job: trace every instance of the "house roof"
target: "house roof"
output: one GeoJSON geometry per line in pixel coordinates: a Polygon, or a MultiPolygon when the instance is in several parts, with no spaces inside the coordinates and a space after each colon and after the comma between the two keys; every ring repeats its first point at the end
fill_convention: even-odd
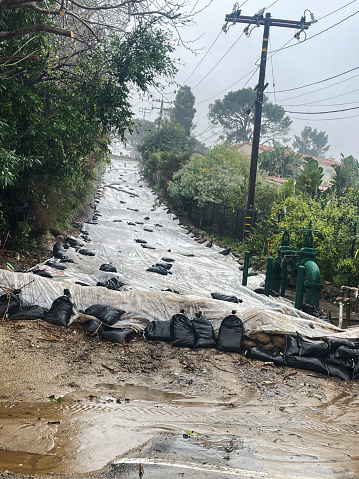
{"type": "MultiPolygon", "coordinates": [[[[339,165],[341,164],[332,158],[325,158],[317,157],[310,155],[300,154],[301,157],[304,158],[309,156],[315,160],[319,162],[318,163],[327,165],[332,166],[339,165]]],[[[259,145],[259,150],[262,151],[274,151],[274,148],[270,146],[266,145],[259,145]]],[[[238,148],[245,145],[250,145],[248,146],[252,147],[252,142],[246,141],[245,141],[238,145],[238,148]]]]}

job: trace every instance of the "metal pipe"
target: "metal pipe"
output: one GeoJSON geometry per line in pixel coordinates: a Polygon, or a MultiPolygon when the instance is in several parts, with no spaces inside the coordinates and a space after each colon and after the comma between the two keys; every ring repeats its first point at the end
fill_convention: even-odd
{"type": "Polygon", "coordinates": [[[247,281],[249,265],[250,253],[251,252],[247,251],[245,253],[244,264],[242,280],[242,285],[245,286],[247,285],[247,281]]]}
{"type": "Polygon", "coordinates": [[[297,279],[296,297],[295,300],[295,308],[301,310],[302,308],[304,292],[304,283],[306,274],[306,270],[304,266],[299,266],[298,270],[297,279]]]}
{"type": "Polygon", "coordinates": [[[339,317],[338,328],[342,328],[343,320],[344,305],[340,300],[339,305],[339,317]]]}

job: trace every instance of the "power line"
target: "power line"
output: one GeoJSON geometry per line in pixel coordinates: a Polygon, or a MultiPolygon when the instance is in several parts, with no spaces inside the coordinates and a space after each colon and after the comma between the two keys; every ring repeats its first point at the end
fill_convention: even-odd
{"type": "MultiPolygon", "coordinates": [[[[304,106],[311,105],[315,103],[320,103],[320,102],[343,96],[359,91],[359,87],[358,89],[352,90],[351,91],[325,98],[320,100],[316,100],[311,102],[304,103],[300,105],[295,104],[291,104],[283,105],[282,103],[282,106],[304,106]]],[[[317,91],[319,90],[314,90],[317,91]]],[[[296,97],[291,97],[294,98],[296,97]]],[[[330,105],[325,105],[328,106],[330,105]]]]}
{"type": "Polygon", "coordinates": [[[317,19],[317,21],[319,21],[337,12],[353,3],[354,3],[358,0],[352,0],[352,1],[341,7],[317,19]]]}
{"type": "MultiPolygon", "coordinates": [[[[312,39],[328,31],[338,25],[349,19],[355,15],[359,13],[359,10],[355,12],[342,20],[320,32],[310,37],[307,37],[305,41],[307,42],[307,41],[312,39]]],[[[282,50],[286,49],[291,48],[305,42],[299,42],[299,43],[292,45],[290,45],[281,49],[282,50]]],[[[276,50],[278,51],[270,52],[268,53],[276,53],[281,50],[276,50]]]]}
{"type": "Polygon", "coordinates": [[[350,115],[350,116],[331,118],[322,118],[318,119],[314,118],[309,118],[291,117],[294,119],[304,121],[326,121],[341,120],[346,119],[355,118],[359,117],[359,115],[350,115]]]}
{"type": "Polygon", "coordinates": [[[359,109],[359,106],[355,106],[357,107],[352,107],[344,109],[333,110],[316,112],[306,112],[292,111],[286,110],[286,113],[303,114],[307,114],[311,115],[322,114],[335,113],[347,111],[352,110],[359,109]]]}
{"type": "Polygon", "coordinates": [[[220,30],[220,31],[216,38],[211,45],[203,57],[199,62],[192,72],[190,74],[186,79],[187,80],[184,80],[183,84],[187,84],[186,83],[193,74],[197,69],[206,57],[214,45],[217,41],[219,37],[223,32],[223,30],[220,30]]]}
{"type": "Polygon", "coordinates": [[[351,77],[332,84],[327,86],[322,87],[318,89],[310,91],[311,92],[304,93],[290,97],[280,100],[279,101],[279,102],[286,101],[290,99],[296,98],[312,94],[322,90],[326,90],[331,87],[342,83],[350,80],[359,76],[359,74],[358,74],[351,77]]]}
{"type": "MultiPolygon", "coordinates": [[[[359,69],[359,66],[358,66],[351,69],[336,75],[314,82],[298,87],[282,90],[277,90],[276,93],[279,93],[288,92],[297,90],[305,88],[328,81],[346,74],[356,70],[359,69]]],[[[266,93],[275,93],[270,91],[266,93]]]]}
{"type": "Polygon", "coordinates": [[[192,88],[193,91],[203,80],[209,76],[209,75],[223,59],[229,52],[237,43],[240,40],[244,33],[242,33],[232,45],[225,53],[205,76],[193,87],[192,88]]]}

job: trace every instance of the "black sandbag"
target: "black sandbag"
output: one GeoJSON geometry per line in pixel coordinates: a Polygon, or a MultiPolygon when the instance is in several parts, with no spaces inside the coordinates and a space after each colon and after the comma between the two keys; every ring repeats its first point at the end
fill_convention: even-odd
{"type": "Polygon", "coordinates": [[[145,244],[148,242],[146,240],[140,239],[135,239],[134,241],[137,243],[145,244]]]}
{"type": "Polygon", "coordinates": [[[359,377],[359,361],[356,361],[354,365],[352,376],[352,379],[358,379],[359,377]]]}
{"type": "Polygon", "coordinates": [[[280,348],[275,348],[271,351],[265,351],[262,349],[258,347],[251,347],[251,348],[247,350],[246,354],[247,358],[260,360],[266,362],[273,362],[274,364],[279,366],[284,365],[284,357],[281,353],[279,349],[280,348]]]}
{"type": "Polygon", "coordinates": [[[163,268],[167,270],[170,270],[172,268],[172,264],[162,263],[157,263],[154,265],[152,266],[157,266],[163,268]]]}
{"type": "Polygon", "coordinates": [[[163,225],[159,224],[155,224],[155,226],[159,227],[163,227],[163,225]]]}
{"type": "Polygon", "coordinates": [[[222,293],[211,293],[212,298],[218,300],[219,300],[236,303],[242,303],[242,300],[233,295],[233,296],[221,294],[222,293]]]}
{"type": "Polygon", "coordinates": [[[324,360],[315,357],[295,356],[287,356],[285,358],[287,366],[294,368],[302,369],[317,372],[328,375],[328,370],[324,360]]]}
{"type": "Polygon", "coordinates": [[[308,314],[317,318],[324,315],[324,311],[319,308],[316,306],[304,303],[302,305],[302,311],[308,314]]]}
{"type": "Polygon", "coordinates": [[[297,338],[299,349],[299,356],[320,357],[324,357],[330,352],[330,347],[328,343],[324,341],[318,340],[313,340],[304,338],[301,334],[297,333],[297,338]]]}
{"type": "Polygon", "coordinates": [[[332,365],[327,363],[327,367],[329,375],[335,377],[345,381],[348,381],[352,379],[352,370],[350,369],[345,368],[338,365],[332,365]]]}
{"type": "Polygon", "coordinates": [[[258,274],[257,272],[250,270],[252,271],[248,271],[247,276],[247,277],[251,277],[259,275],[258,274]]]}
{"type": "Polygon", "coordinates": [[[107,326],[100,321],[94,320],[90,320],[88,323],[86,331],[86,334],[93,335],[95,335],[101,332],[103,332],[111,329],[111,328],[107,326]]]}
{"type": "Polygon", "coordinates": [[[66,251],[64,247],[58,242],[57,241],[53,247],[53,256],[56,258],[61,259],[65,257],[66,257],[66,251]]]}
{"type": "Polygon", "coordinates": [[[327,364],[329,365],[336,366],[340,366],[341,368],[350,369],[352,370],[354,367],[355,361],[353,358],[347,359],[343,359],[339,357],[337,357],[335,352],[333,351],[327,355],[325,359],[327,364]]]}
{"type": "Polygon", "coordinates": [[[61,326],[68,327],[72,313],[72,304],[68,290],[64,290],[64,295],[57,298],[52,304],[51,309],[45,313],[44,320],[53,324],[56,324],[61,326]]]}
{"type": "Polygon", "coordinates": [[[99,270],[107,272],[117,272],[117,268],[110,262],[106,264],[102,264],[99,269],[99,270]]]}
{"type": "Polygon", "coordinates": [[[74,248],[80,246],[81,248],[82,244],[83,243],[81,243],[77,240],[75,238],[67,237],[66,240],[69,245],[69,246],[74,248]]]}
{"type": "Polygon", "coordinates": [[[151,232],[153,232],[153,230],[149,228],[144,228],[144,231],[151,232]]]}
{"type": "Polygon", "coordinates": [[[85,314],[92,316],[98,319],[108,325],[111,326],[115,324],[126,311],[110,306],[96,304],[91,306],[84,311],[85,314]]]}
{"type": "Polygon", "coordinates": [[[100,337],[108,341],[115,342],[119,343],[128,342],[135,336],[136,332],[134,329],[130,328],[116,329],[118,328],[111,328],[111,329],[104,331],[99,332],[100,337]]]}
{"type": "Polygon", "coordinates": [[[0,296],[0,319],[1,319],[6,311],[10,312],[13,309],[19,306],[20,304],[20,299],[18,295],[19,292],[20,294],[20,290],[15,290],[14,292],[10,293],[9,294],[9,295],[5,294],[0,296]]]}
{"type": "Polygon", "coordinates": [[[161,260],[166,262],[167,263],[176,261],[174,259],[165,257],[162,257],[161,260]]]}
{"type": "Polygon", "coordinates": [[[166,275],[170,272],[168,270],[162,267],[158,266],[153,266],[149,268],[145,271],[157,273],[162,275],[166,275]]]}
{"type": "Polygon", "coordinates": [[[210,239],[206,245],[206,247],[212,247],[213,245],[213,239],[211,239],[211,241],[210,239]]]}
{"type": "Polygon", "coordinates": [[[172,288],[169,288],[165,289],[160,290],[166,292],[170,292],[181,295],[185,294],[183,293],[182,293],[172,288]]]}
{"type": "Polygon", "coordinates": [[[110,290],[117,290],[117,291],[121,289],[121,287],[125,285],[125,283],[122,283],[117,277],[113,277],[108,280],[103,282],[97,282],[96,286],[99,286],[104,287],[110,290]]]}
{"type": "Polygon", "coordinates": [[[68,257],[69,256],[65,256],[61,258],[60,261],[61,263],[66,262],[70,263],[74,263],[74,260],[68,257]]]}
{"type": "Polygon", "coordinates": [[[335,353],[335,356],[341,359],[352,359],[359,360],[359,348],[351,348],[344,345],[338,347],[335,353]]]}
{"type": "Polygon", "coordinates": [[[300,352],[298,342],[296,336],[286,335],[285,337],[286,341],[285,354],[285,360],[290,357],[295,357],[299,356],[300,352]]]}
{"type": "Polygon", "coordinates": [[[85,248],[83,248],[78,251],[78,252],[83,255],[90,256],[95,256],[95,253],[92,251],[85,248]]]}
{"type": "Polygon", "coordinates": [[[53,274],[52,276],[51,273],[45,270],[39,268],[35,268],[37,269],[32,270],[32,273],[42,277],[53,278],[53,274]]]}
{"type": "Polygon", "coordinates": [[[171,324],[170,328],[172,340],[172,345],[178,347],[186,347],[193,348],[195,344],[195,333],[193,325],[191,321],[183,314],[185,310],[181,310],[180,314],[176,314],[172,316],[171,320],[171,324]]]}
{"type": "Polygon", "coordinates": [[[195,314],[195,318],[191,321],[194,328],[195,336],[195,348],[216,348],[216,341],[214,332],[212,324],[206,319],[202,317],[201,312],[195,314]]]}
{"type": "Polygon", "coordinates": [[[19,306],[13,309],[9,313],[9,320],[30,320],[43,319],[45,318],[45,314],[48,310],[41,307],[37,305],[32,305],[28,306],[19,306]]]}
{"type": "Polygon", "coordinates": [[[144,335],[147,340],[162,341],[172,342],[171,329],[171,321],[151,321],[146,327],[144,331],[144,335]]]}
{"type": "Polygon", "coordinates": [[[334,337],[331,337],[327,338],[328,345],[329,344],[332,351],[336,351],[340,346],[345,346],[352,349],[356,348],[356,343],[347,339],[334,337]]]}
{"type": "MultiPolygon", "coordinates": [[[[260,287],[253,290],[253,291],[258,294],[264,294],[264,287],[260,287]]],[[[269,290],[269,295],[274,297],[278,297],[279,295],[278,293],[273,290],[269,290]]]]}
{"type": "Polygon", "coordinates": [[[217,252],[222,255],[229,255],[229,254],[232,250],[232,248],[227,248],[227,249],[217,252]]]}
{"type": "Polygon", "coordinates": [[[146,249],[157,249],[154,247],[150,246],[146,244],[141,244],[141,248],[142,247],[146,249]]]}
{"type": "Polygon", "coordinates": [[[241,345],[243,334],[243,324],[240,318],[235,315],[236,311],[232,311],[232,314],[224,318],[220,326],[217,345],[217,349],[224,351],[238,352],[239,354],[241,351],[241,345]]]}
{"type": "Polygon", "coordinates": [[[63,265],[59,263],[54,262],[50,260],[45,263],[45,264],[53,268],[61,270],[65,270],[67,269],[66,266],[63,265]]]}

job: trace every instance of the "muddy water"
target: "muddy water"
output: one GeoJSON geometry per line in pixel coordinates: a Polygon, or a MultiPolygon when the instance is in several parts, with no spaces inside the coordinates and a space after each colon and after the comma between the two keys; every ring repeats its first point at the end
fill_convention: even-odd
{"type": "Polygon", "coordinates": [[[8,401],[4,397],[0,403],[0,469],[23,474],[77,474],[98,470],[117,457],[120,464],[153,460],[197,467],[212,467],[229,474],[246,477],[247,473],[254,477],[263,474],[267,477],[296,477],[300,478],[359,477],[358,416],[359,399],[349,390],[324,402],[314,397],[304,396],[300,406],[278,400],[275,405],[263,405],[259,398],[237,399],[233,396],[213,399],[209,397],[188,397],[168,392],[130,385],[98,384],[91,390],[81,390],[62,398],[61,402],[29,403],[8,401]]]}

